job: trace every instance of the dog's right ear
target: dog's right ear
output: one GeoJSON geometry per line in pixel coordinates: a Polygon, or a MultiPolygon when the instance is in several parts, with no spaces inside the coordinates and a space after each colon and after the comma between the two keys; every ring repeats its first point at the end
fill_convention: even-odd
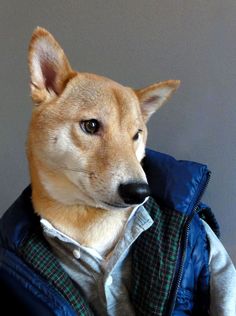
{"type": "Polygon", "coordinates": [[[66,56],[64,52],[58,43],[50,33],[46,30],[38,26],[33,32],[29,47],[29,54],[28,59],[31,78],[31,95],[33,100],[37,105],[43,102],[47,102],[56,96],[61,94],[65,87],[67,83],[76,73],[72,70],[66,56]]]}

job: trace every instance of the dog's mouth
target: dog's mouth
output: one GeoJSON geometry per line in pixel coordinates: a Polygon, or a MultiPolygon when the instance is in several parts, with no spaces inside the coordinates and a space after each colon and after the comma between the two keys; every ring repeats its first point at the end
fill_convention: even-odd
{"type": "Polygon", "coordinates": [[[131,205],[124,204],[118,203],[113,203],[102,201],[101,200],[102,203],[108,206],[115,208],[120,208],[118,209],[123,208],[127,208],[131,206],[131,205]]]}

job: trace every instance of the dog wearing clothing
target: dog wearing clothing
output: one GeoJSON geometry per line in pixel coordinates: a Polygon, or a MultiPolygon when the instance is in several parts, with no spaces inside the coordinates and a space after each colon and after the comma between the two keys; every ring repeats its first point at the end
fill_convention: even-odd
{"type": "MultiPolygon", "coordinates": [[[[209,174],[206,166],[179,162],[167,156],[145,150],[147,135],[146,123],[153,113],[167,101],[180,84],[179,80],[168,80],[137,90],[123,86],[112,80],[93,74],[76,72],[72,69],[64,52],[52,35],[43,28],[37,28],[33,33],[29,48],[29,66],[31,78],[31,94],[34,105],[28,136],[27,149],[31,180],[31,187],[24,195],[24,199],[32,199],[32,207],[39,235],[23,239],[19,252],[24,264],[28,264],[34,271],[48,280],[79,315],[95,314],[102,315],[185,315],[191,312],[209,316],[210,281],[211,251],[216,243],[220,243],[206,223],[197,215],[209,209],[200,205],[201,187],[205,187],[209,174]],[[50,257],[51,263],[58,262],[58,271],[73,281],[74,295],[83,301],[81,311],[62,290],[58,291],[58,284],[47,275],[43,267],[36,266],[36,253],[30,257],[32,243],[40,243],[40,249],[50,257]],[[189,289],[185,281],[187,272],[191,271],[188,284],[193,283],[189,289]],[[155,186],[161,191],[155,194],[155,186]],[[184,202],[188,201],[188,207],[183,206],[184,202]],[[148,248],[153,242],[155,240],[153,248],[148,248]],[[187,176],[179,179],[179,174],[187,176]],[[209,239],[213,244],[209,249],[209,239]]],[[[229,263],[230,275],[236,275],[233,266],[229,263]]],[[[226,252],[223,256],[230,262],[226,252]]],[[[218,315],[233,315],[222,313],[218,315]]]]}

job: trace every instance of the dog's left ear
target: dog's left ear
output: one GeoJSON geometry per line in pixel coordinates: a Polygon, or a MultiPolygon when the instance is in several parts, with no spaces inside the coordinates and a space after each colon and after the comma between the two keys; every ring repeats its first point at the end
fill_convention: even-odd
{"type": "Polygon", "coordinates": [[[135,90],[136,95],[137,95],[140,102],[141,110],[144,119],[146,123],[151,116],[155,111],[156,111],[166,102],[179,86],[181,81],[177,80],[170,80],[162,82],[156,83],[145,88],[137,90],[135,90]]]}

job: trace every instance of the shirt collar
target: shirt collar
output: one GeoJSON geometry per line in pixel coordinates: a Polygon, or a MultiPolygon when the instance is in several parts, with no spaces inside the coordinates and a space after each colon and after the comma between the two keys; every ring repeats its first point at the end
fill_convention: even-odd
{"type": "MultiPolygon", "coordinates": [[[[43,229],[44,234],[48,237],[51,238],[56,238],[62,242],[68,244],[75,246],[78,249],[82,249],[89,253],[93,256],[96,257],[101,260],[103,258],[99,252],[92,248],[83,246],[78,242],[72,238],[62,232],[56,228],[47,220],[41,217],[40,222],[40,223],[43,229]]],[[[144,202],[139,205],[135,206],[130,215],[126,224],[126,228],[132,221],[135,228],[137,228],[140,232],[148,229],[153,223],[153,221],[151,217],[143,205],[148,200],[148,196],[144,201],[144,202]]],[[[127,233],[126,229],[123,230],[125,235],[127,233]]]]}

